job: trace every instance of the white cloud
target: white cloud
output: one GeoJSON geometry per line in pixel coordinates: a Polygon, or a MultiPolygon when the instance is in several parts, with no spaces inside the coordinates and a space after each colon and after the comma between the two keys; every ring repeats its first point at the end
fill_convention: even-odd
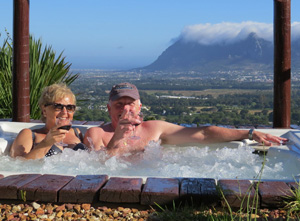
{"type": "Polygon", "coordinates": [[[293,40],[299,39],[300,37],[300,22],[293,22],[291,25],[292,29],[291,34],[292,35],[291,38],[293,40]]]}
{"type": "MultiPolygon", "coordinates": [[[[199,43],[208,45],[212,44],[223,43],[229,43],[244,39],[252,32],[256,33],[259,37],[265,39],[269,41],[273,41],[273,24],[262,23],[249,21],[240,23],[236,23],[224,22],[216,24],[209,24],[211,23],[193,25],[187,26],[182,30],[180,37],[187,41],[195,41],[199,43]]],[[[291,36],[292,40],[299,38],[300,34],[300,22],[293,22],[291,25],[292,29],[291,36]]]]}

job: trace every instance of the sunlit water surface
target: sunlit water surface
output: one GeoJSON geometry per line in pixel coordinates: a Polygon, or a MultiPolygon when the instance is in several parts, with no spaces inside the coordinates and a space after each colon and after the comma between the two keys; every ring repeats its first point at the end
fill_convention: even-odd
{"type": "Polygon", "coordinates": [[[250,179],[257,178],[263,166],[262,179],[292,179],[299,174],[300,162],[298,156],[285,150],[277,150],[269,151],[264,160],[264,155],[253,154],[253,149],[246,146],[241,146],[237,148],[228,148],[223,146],[216,148],[191,146],[185,147],[172,146],[170,147],[161,147],[158,142],[152,142],[146,148],[145,152],[137,154],[120,157],[109,157],[102,151],[99,152],[75,151],[66,148],[63,153],[55,156],[46,158],[39,160],[25,160],[21,158],[14,159],[4,154],[0,155],[0,173],[3,171],[14,173],[67,174],[71,175],[100,174],[106,174],[110,176],[159,177],[190,177],[211,178],[250,179]]]}

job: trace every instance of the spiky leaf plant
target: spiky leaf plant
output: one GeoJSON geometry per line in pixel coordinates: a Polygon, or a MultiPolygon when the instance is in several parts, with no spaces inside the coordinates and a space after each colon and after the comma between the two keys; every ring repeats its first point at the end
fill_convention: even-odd
{"type": "Polygon", "coordinates": [[[286,198],[285,203],[285,205],[284,210],[285,208],[288,212],[288,215],[291,216],[297,216],[297,218],[299,218],[300,210],[300,181],[295,180],[296,187],[292,190],[291,189],[291,194],[288,194],[284,197],[286,198]]]}
{"type": "Polygon", "coordinates": [[[11,117],[12,113],[12,60],[13,50],[7,38],[0,49],[0,118],[7,118],[11,117]]]}
{"type": "MultiPolygon", "coordinates": [[[[39,97],[43,88],[54,83],[63,82],[69,85],[80,76],[77,74],[72,74],[70,71],[71,64],[65,61],[62,52],[57,56],[52,47],[47,45],[43,48],[41,39],[36,40],[30,35],[30,117],[33,119],[40,119],[41,113],[38,104],[39,97]]],[[[9,42],[9,37],[8,35],[0,49],[0,118],[12,118],[12,66],[13,44],[9,42]]]]}

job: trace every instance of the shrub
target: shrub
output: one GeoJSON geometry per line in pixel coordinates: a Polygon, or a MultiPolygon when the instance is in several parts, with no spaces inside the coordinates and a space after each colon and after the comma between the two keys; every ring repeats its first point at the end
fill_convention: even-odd
{"type": "MultiPolygon", "coordinates": [[[[41,39],[36,40],[30,35],[30,107],[30,117],[33,119],[40,119],[41,113],[38,105],[38,101],[42,89],[46,86],[56,83],[63,82],[69,85],[76,79],[77,79],[79,75],[70,73],[71,64],[65,61],[65,56],[64,58],[61,52],[57,58],[56,53],[52,49],[52,47],[46,45],[43,49],[41,39]]],[[[0,118],[12,118],[12,71],[13,43],[8,33],[0,50],[0,118]]]]}

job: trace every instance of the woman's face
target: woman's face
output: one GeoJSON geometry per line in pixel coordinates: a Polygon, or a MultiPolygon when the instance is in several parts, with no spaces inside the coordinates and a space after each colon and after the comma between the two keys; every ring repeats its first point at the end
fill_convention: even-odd
{"type": "Polygon", "coordinates": [[[56,100],[52,103],[44,105],[43,110],[43,114],[46,119],[46,126],[47,124],[50,128],[51,127],[55,126],[56,119],[59,118],[72,120],[73,118],[74,113],[75,109],[73,105],[75,105],[74,102],[70,96],[66,95],[64,98],[56,100]],[[64,106],[67,105],[69,106],[64,106]]]}

